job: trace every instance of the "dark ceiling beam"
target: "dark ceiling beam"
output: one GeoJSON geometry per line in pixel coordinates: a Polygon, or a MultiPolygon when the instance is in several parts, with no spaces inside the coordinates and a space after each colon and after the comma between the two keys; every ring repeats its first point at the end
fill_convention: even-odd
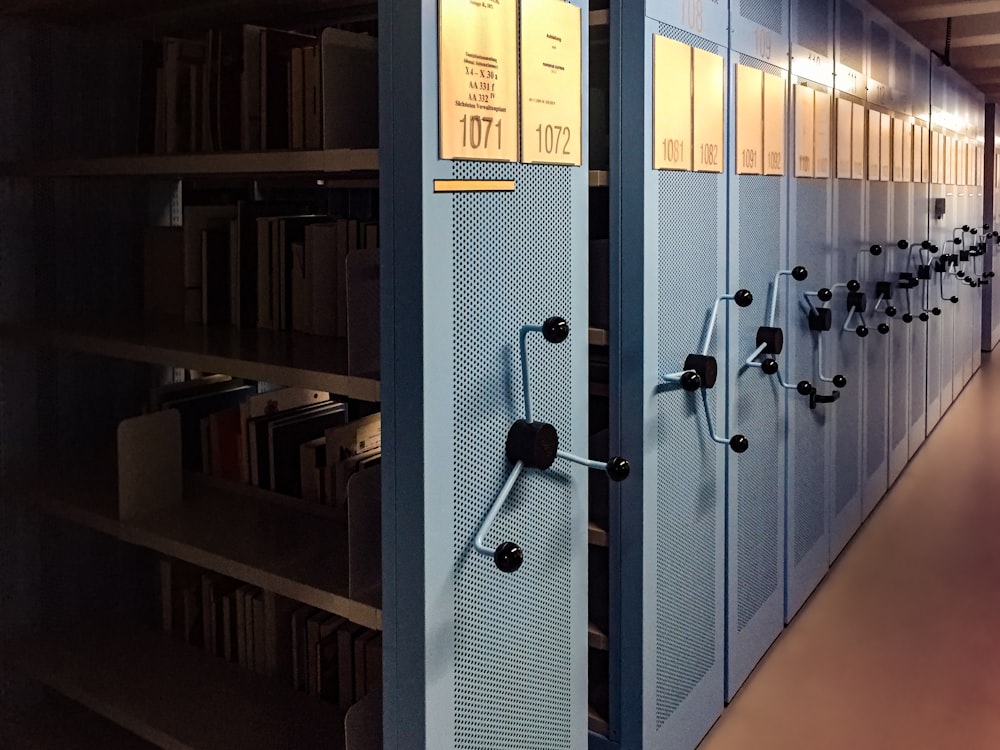
{"type": "Polygon", "coordinates": [[[879,4],[889,17],[899,23],[905,24],[909,22],[962,17],[1000,12],[1000,2],[996,0],[960,0],[956,2],[911,2],[892,0],[879,4]]]}

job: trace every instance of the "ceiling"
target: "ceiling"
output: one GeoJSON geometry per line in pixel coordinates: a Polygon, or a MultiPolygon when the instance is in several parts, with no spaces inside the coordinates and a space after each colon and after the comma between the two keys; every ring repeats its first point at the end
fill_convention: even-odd
{"type": "Polygon", "coordinates": [[[950,54],[951,66],[985,93],[987,101],[1000,101],[1000,0],[872,0],[873,4],[927,47],[941,54],[945,53],[947,20],[952,19],[950,54]]]}

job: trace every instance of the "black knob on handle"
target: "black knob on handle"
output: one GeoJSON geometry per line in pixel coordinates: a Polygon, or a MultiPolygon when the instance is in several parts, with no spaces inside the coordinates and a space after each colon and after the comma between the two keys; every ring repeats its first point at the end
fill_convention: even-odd
{"type": "Polygon", "coordinates": [[[909,313],[905,313],[902,317],[903,322],[908,324],[912,322],[913,320],[913,316],[909,313]]]}
{"type": "Polygon", "coordinates": [[[885,312],[888,317],[894,317],[897,313],[897,308],[891,305],[886,308],[885,312]]]}
{"type": "Polygon", "coordinates": [[[933,315],[937,316],[941,315],[941,309],[938,307],[934,307],[931,311],[933,315]]]}
{"type": "Polygon", "coordinates": [[[777,373],[779,368],[777,361],[772,358],[768,358],[762,361],[761,366],[762,371],[767,375],[773,375],[777,373]]]}
{"type": "MultiPolygon", "coordinates": [[[[965,232],[969,232],[970,231],[970,225],[966,224],[962,226],[962,230],[965,232]]],[[[975,232],[977,230],[971,230],[971,231],[975,232]]]]}
{"type": "Polygon", "coordinates": [[[568,322],[563,318],[554,316],[547,319],[543,324],[543,335],[545,339],[551,343],[556,344],[561,343],[566,340],[570,332],[570,328],[568,322]]]}
{"type": "Polygon", "coordinates": [[[897,247],[900,249],[904,250],[909,248],[909,244],[907,240],[900,239],[897,243],[897,247]]]}
{"type": "Polygon", "coordinates": [[[874,256],[878,256],[882,254],[883,250],[882,246],[878,244],[872,244],[869,249],[870,254],[874,256]]]}
{"type": "Polygon", "coordinates": [[[976,228],[972,228],[970,229],[966,231],[969,231],[971,234],[975,235],[978,233],[978,229],[976,228]]]}
{"type": "Polygon", "coordinates": [[[889,333],[889,326],[884,323],[879,324],[877,329],[880,334],[884,335],[889,333]]]}
{"type": "Polygon", "coordinates": [[[924,250],[929,250],[932,246],[931,242],[929,240],[925,240],[921,242],[921,248],[926,249],[924,250]]]}
{"type": "Polygon", "coordinates": [[[494,562],[497,568],[506,573],[512,573],[518,570],[523,563],[523,552],[519,546],[513,542],[506,541],[499,544],[494,553],[494,562]]]}
{"type": "Polygon", "coordinates": [[[869,333],[869,329],[864,325],[860,325],[855,329],[855,333],[862,338],[867,337],[869,333]]]}
{"type": "Polygon", "coordinates": [[[860,283],[856,280],[852,280],[848,281],[846,286],[849,292],[855,292],[859,291],[861,287],[860,283]]]}
{"type": "Polygon", "coordinates": [[[743,453],[748,449],[749,445],[747,438],[741,434],[734,434],[728,443],[734,452],[739,454],[743,453]]]}
{"type": "Polygon", "coordinates": [[[988,224],[983,224],[982,227],[983,230],[986,231],[990,230],[991,226],[991,225],[987,223],[988,224]]]}
{"type": "Polygon", "coordinates": [[[839,374],[834,376],[833,380],[833,384],[838,388],[842,388],[846,387],[847,383],[847,378],[839,374]]]}
{"type": "Polygon", "coordinates": [[[817,294],[818,298],[823,302],[827,302],[831,300],[833,295],[831,290],[827,288],[821,288],[817,294]]]}
{"type": "Polygon", "coordinates": [[[685,391],[692,392],[697,391],[701,386],[702,380],[698,373],[691,371],[687,371],[682,374],[680,381],[682,387],[685,391]]]}
{"type": "Polygon", "coordinates": [[[959,302],[959,298],[956,296],[952,296],[951,298],[950,296],[950,300],[953,304],[957,304],[959,302]]]}
{"type": "Polygon", "coordinates": [[[922,322],[926,322],[930,319],[927,313],[920,313],[919,318],[922,322]]]}
{"type": "Polygon", "coordinates": [[[964,271],[960,271],[957,273],[957,277],[959,278],[963,278],[967,275],[966,274],[964,271]]]}
{"type": "Polygon", "coordinates": [[[614,456],[607,464],[606,471],[610,479],[615,482],[620,482],[626,479],[630,473],[630,464],[627,459],[619,456],[614,456]]]}
{"type": "Polygon", "coordinates": [[[750,291],[744,289],[740,289],[735,293],[734,298],[735,303],[740,307],[748,307],[753,301],[753,297],[750,291]]]}
{"type": "Polygon", "coordinates": [[[954,244],[958,245],[962,245],[963,241],[961,237],[957,237],[953,239],[954,244]]]}
{"type": "Polygon", "coordinates": [[[806,380],[802,380],[797,384],[796,389],[799,394],[803,396],[810,396],[813,391],[813,387],[811,383],[806,380]]]}
{"type": "Polygon", "coordinates": [[[792,277],[797,281],[803,281],[808,277],[808,273],[807,269],[803,266],[797,266],[792,269],[792,277]]]}

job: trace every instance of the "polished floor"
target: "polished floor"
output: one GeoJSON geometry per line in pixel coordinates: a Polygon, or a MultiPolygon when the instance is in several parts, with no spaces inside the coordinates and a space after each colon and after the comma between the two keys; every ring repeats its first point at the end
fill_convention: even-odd
{"type": "Polygon", "coordinates": [[[1000,350],[970,382],[795,619],[774,644],[698,750],[1000,750],[1000,350]]]}

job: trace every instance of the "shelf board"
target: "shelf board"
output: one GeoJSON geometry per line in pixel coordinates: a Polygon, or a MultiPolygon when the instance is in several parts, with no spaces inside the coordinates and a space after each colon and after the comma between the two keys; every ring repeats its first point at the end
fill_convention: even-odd
{"type": "Polygon", "coordinates": [[[281,747],[331,750],[344,748],[343,714],[337,707],[250,672],[156,632],[128,632],[113,627],[88,629],[75,628],[37,634],[4,650],[4,661],[25,675],[74,700],[156,746],[168,750],[268,750],[281,747]]]}
{"type": "Polygon", "coordinates": [[[608,636],[593,623],[591,621],[588,625],[588,646],[598,650],[607,651],[609,647],[609,643],[608,636]]]}
{"type": "Polygon", "coordinates": [[[296,333],[234,328],[230,326],[201,326],[168,321],[106,320],[65,320],[45,323],[0,321],[0,339],[154,364],[227,374],[257,380],[330,392],[343,397],[372,402],[380,401],[380,382],[374,378],[346,374],[347,350],[345,340],[296,333]]]}
{"type": "Polygon", "coordinates": [[[595,328],[591,327],[589,330],[588,340],[590,345],[603,346],[608,346],[609,342],[609,335],[608,330],[600,328],[595,328]]]}
{"type": "Polygon", "coordinates": [[[588,543],[594,546],[605,547],[609,547],[608,532],[593,522],[588,522],[588,543]]]}
{"type": "Polygon", "coordinates": [[[112,748],[116,750],[153,750],[154,746],[80,705],[48,690],[41,699],[26,709],[0,704],[0,748],[7,750],[65,750],[69,748],[112,748]]]}
{"type": "Polygon", "coordinates": [[[114,473],[93,468],[83,476],[73,474],[31,487],[29,496],[43,512],[129,543],[199,566],[343,617],[371,629],[382,629],[382,610],[377,606],[350,598],[348,588],[347,531],[344,517],[330,517],[262,499],[260,493],[240,491],[238,484],[226,491],[211,483],[186,480],[183,504],[138,515],[125,521],[118,520],[116,480],[114,473]]]}
{"type": "Polygon", "coordinates": [[[606,170],[591,170],[589,173],[589,187],[609,187],[609,172],[606,170]]]}
{"type": "Polygon", "coordinates": [[[334,149],[315,151],[279,151],[271,152],[123,156],[117,157],[6,163],[0,165],[0,174],[7,176],[52,177],[170,177],[264,175],[306,176],[340,175],[354,173],[372,173],[378,171],[378,149],[334,149]]]}

